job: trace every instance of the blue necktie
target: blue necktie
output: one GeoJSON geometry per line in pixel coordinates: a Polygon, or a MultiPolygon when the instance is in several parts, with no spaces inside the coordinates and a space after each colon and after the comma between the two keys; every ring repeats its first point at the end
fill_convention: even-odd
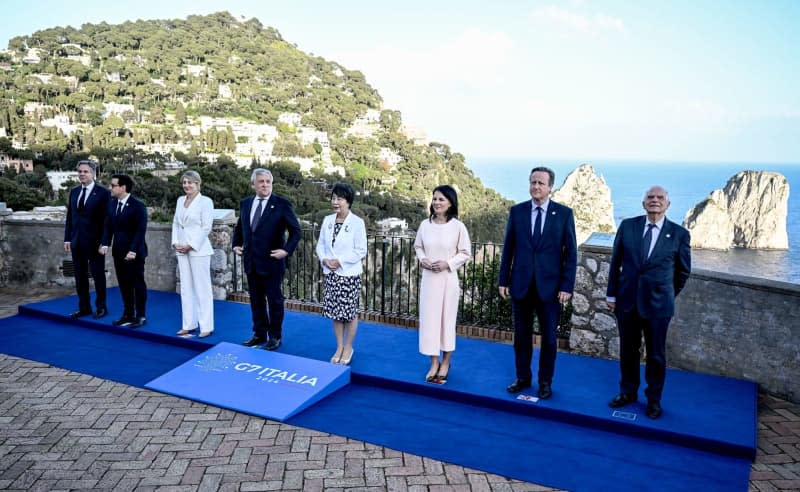
{"type": "Polygon", "coordinates": [[[259,202],[254,214],[253,218],[251,222],[251,230],[256,230],[257,226],[262,214],[262,210],[263,198],[258,198],[259,202]]]}
{"type": "Polygon", "coordinates": [[[647,223],[647,230],[643,238],[642,243],[642,263],[644,263],[648,258],[653,235],[653,229],[656,225],[652,223],[647,223]]]}
{"type": "Polygon", "coordinates": [[[537,211],[536,218],[534,223],[533,238],[533,245],[537,246],[541,238],[542,212],[542,207],[537,206],[535,210],[537,211]]]}
{"type": "Polygon", "coordinates": [[[77,207],[80,212],[84,207],[85,203],[86,187],[82,187],[82,190],[78,199],[78,202],[77,207]]]}

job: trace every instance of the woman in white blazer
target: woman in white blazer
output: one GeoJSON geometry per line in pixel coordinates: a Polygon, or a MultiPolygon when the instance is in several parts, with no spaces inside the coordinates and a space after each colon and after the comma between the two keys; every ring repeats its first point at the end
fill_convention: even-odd
{"type": "Polygon", "coordinates": [[[210,261],[214,251],[208,237],[212,227],[214,206],[212,200],[200,193],[201,177],[197,172],[189,170],[183,174],[181,181],[185,196],[178,198],[172,226],[172,245],[176,252],[179,270],[182,313],[182,328],[177,334],[185,337],[200,328],[200,337],[207,337],[214,331],[213,298],[210,267],[210,261]]]}
{"type": "Polygon", "coordinates": [[[354,353],[353,344],[358,322],[357,311],[359,304],[361,287],[362,261],[367,253],[367,241],[364,221],[350,210],[355,194],[351,186],[344,183],[338,183],[332,187],[331,204],[335,213],[324,217],[316,250],[324,274],[323,315],[333,320],[333,326],[337,344],[337,349],[331,359],[331,363],[348,365],[351,361],[354,353]]]}

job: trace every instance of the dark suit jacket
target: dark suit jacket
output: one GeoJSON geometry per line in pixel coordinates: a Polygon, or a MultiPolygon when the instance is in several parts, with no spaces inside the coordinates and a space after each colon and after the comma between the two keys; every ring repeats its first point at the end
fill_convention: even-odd
{"type": "Polygon", "coordinates": [[[690,234],[686,229],[677,224],[666,219],[648,260],[642,262],[642,251],[646,217],[640,216],[624,220],[621,224],[615,238],[610,266],[607,295],[616,299],[616,311],[628,312],[635,307],[643,318],[660,318],[673,316],[675,299],[684,286],[690,275],[691,263],[690,234]]]}
{"type": "Polygon", "coordinates": [[[511,207],[506,230],[500,267],[499,286],[510,286],[510,293],[513,299],[521,299],[526,296],[531,280],[535,278],[539,299],[548,302],[556,302],[558,291],[572,293],[574,289],[577,264],[577,245],[573,213],[570,208],[550,200],[541,238],[536,248],[533,247],[531,213],[533,203],[529,200],[511,207]]]}
{"type": "Polygon", "coordinates": [[[290,202],[282,197],[272,193],[263,208],[261,218],[254,232],[251,228],[250,221],[251,209],[255,200],[254,195],[241,201],[240,206],[240,215],[234,231],[233,247],[243,247],[242,256],[245,273],[255,272],[262,275],[282,274],[285,269],[286,259],[276,260],[270,256],[270,251],[276,249],[284,249],[291,256],[299,242],[302,232],[297,218],[290,202]],[[288,231],[288,240],[285,236],[288,231]]]}
{"type": "Polygon", "coordinates": [[[96,252],[101,242],[110,193],[107,189],[95,183],[91,193],[86,198],[84,207],[79,212],[78,203],[82,187],[78,186],[72,189],[68,198],[66,221],[64,235],[64,242],[70,242],[72,249],[81,250],[89,252],[96,252]]]}
{"type": "Polygon", "coordinates": [[[103,246],[109,246],[113,238],[112,255],[116,258],[125,257],[129,251],[136,253],[137,259],[143,259],[149,254],[145,240],[147,225],[147,210],[143,203],[130,195],[120,214],[116,214],[118,201],[115,197],[109,200],[102,242],[103,246]]]}

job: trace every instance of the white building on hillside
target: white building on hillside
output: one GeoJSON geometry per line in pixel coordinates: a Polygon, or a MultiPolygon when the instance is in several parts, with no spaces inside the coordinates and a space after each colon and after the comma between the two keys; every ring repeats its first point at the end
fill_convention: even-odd
{"type": "Polygon", "coordinates": [[[132,104],[126,104],[111,102],[104,102],[103,104],[104,108],[103,117],[105,119],[112,115],[116,115],[120,116],[127,112],[133,112],[136,110],[132,104]]]}
{"type": "Polygon", "coordinates": [[[281,113],[278,118],[278,122],[286,124],[292,126],[299,126],[302,118],[300,114],[291,112],[287,112],[285,113],[281,113]]]}
{"type": "Polygon", "coordinates": [[[70,124],[69,117],[64,114],[57,114],[53,118],[45,119],[41,120],[41,125],[45,127],[53,127],[57,128],[62,131],[64,135],[69,136],[78,130],[78,126],[76,125],[70,124]]]}
{"type": "Polygon", "coordinates": [[[69,181],[74,181],[72,182],[78,183],[78,175],[77,171],[47,171],[46,175],[52,187],[53,191],[57,191],[61,189],[63,185],[69,181]]]}

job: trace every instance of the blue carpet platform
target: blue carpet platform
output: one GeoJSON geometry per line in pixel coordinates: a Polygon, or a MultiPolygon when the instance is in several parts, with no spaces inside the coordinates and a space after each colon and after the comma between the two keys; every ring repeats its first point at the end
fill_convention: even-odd
{"type": "MultiPolygon", "coordinates": [[[[428,457],[523,480],[571,490],[747,490],[750,462],[756,454],[757,388],[752,382],[670,370],[663,400],[664,416],[654,421],[644,417],[644,404],[638,403],[614,412],[606,403],[617,392],[618,370],[617,362],[560,353],[551,400],[521,399],[506,392],[504,387],[514,379],[513,348],[509,345],[460,338],[447,384],[435,386],[422,381],[429,361],[418,353],[416,331],[361,322],[349,375],[350,382],[286,421],[291,424],[337,434],[428,457]]],[[[101,320],[67,318],[78,304],[74,296],[22,306],[18,316],[0,321],[0,352],[142,387],[223,342],[238,344],[250,336],[250,314],[248,305],[220,301],[215,303],[216,332],[206,339],[176,337],[180,324],[180,300],[176,294],[151,291],[148,301],[148,324],[137,330],[113,327],[110,322],[122,312],[117,291],[109,291],[111,315],[101,320]]],[[[330,321],[317,315],[287,311],[281,354],[327,362],[335,347],[330,321]]]]}

